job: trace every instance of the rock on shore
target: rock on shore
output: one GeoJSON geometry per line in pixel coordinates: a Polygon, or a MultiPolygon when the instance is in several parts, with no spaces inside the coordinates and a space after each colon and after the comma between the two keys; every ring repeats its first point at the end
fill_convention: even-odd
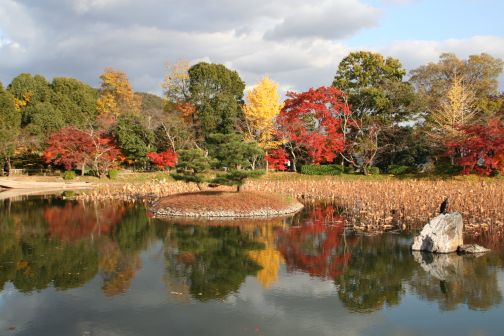
{"type": "Polygon", "coordinates": [[[417,251],[422,251],[438,253],[447,253],[456,252],[459,246],[463,245],[463,220],[461,214],[457,212],[454,213],[442,214],[434,218],[426,225],[424,227],[419,235],[414,238],[414,242],[412,246],[412,250],[417,251]]]}

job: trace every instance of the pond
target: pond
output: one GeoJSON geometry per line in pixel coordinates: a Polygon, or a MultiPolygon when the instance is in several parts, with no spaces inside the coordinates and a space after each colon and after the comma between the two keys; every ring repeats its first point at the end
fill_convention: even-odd
{"type": "Polygon", "coordinates": [[[438,256],[414,254],[410,251],[411,236],[396,234],[369,236],[345,234],[342,218],[333,206],[311,206],[292,218],[263,221],[239,221],[229,225],[214,221],[199,223],[179,221],[172,222],[153,219],[142,204],[110,203],[84,203],[47,196],[0,202],[0,335],[345,335],[501,335],[503,325],[504,253],[497,251],[478,257],[450,255],[438,256]]]}

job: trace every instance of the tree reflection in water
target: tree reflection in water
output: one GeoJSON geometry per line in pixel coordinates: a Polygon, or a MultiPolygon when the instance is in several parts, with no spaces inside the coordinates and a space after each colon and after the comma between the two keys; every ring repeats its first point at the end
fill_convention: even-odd
{"type": "Polygon", "coordinates": [[[289,277],[279,280],[280,266],[285,263],[287,272],[298,271],[333,282],[336,286],[339,300],[351,311],[366,313],[399,304],[405,293],[414,293],[424,300],[437,301],[442,310],[451,310],[463,303],[471,309],[485,310],[503,301],[496,276],[504,267],[503,256],[492,253],[478,257],[440,256],[412,256],[409,246],[412,238],[406,236],[388,235],[368,237],[344,234],[344,220],[333,205],[309,207],[299,215],[287,221],[282,219],[258,222],[250,221],[235,222],[231,225],[170,222],[149,219],[143,206],[112,202],[88,203],[59,200],[55,198],[30,198],[23,202],[0,202],[0,290],[9,281],[21,292],[41,290],[49,286],[62,290],[81,286],[96,276],[101,277],[103,293],[108,296],[117,295],[128,291],[136,274],[141,268],[140,252],[146,250],[151,242],[161,240],[164,245],[165,272],[164,281],[169,292],[182,301],[222,299],[237,291],[248,276],[255,276],[266,290],[278,281],[289,281],[289,277]]]}

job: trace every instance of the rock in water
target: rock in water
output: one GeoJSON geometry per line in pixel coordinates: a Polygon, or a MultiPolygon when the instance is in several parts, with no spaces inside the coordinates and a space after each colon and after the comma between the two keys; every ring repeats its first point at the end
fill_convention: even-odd
{"type": "Polygon", "coordinates": [[[457,212],[454,213],[442,214],[432,219],[422,230],[419,235],[414,238],[414,242],[412,246],[412,250],[417,251],[424,251],[438,253],[448,253],[457,251],[458,246],[463,245],[463,220],[461,214],[457,212]]]}
{"type": "Polygon", "coordinates": [[[460,245],[457,250],[458,253],[467,254],[485,253],[490,251],[490,249],[488,249],[479,245],[475,244],[466,244],[464,245],[460,245]]]}

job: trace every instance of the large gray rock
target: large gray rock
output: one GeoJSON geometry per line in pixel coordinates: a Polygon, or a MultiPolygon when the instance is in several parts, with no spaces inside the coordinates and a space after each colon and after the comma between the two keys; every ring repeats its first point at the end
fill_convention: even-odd
{"type": "Polygon", "coordinates": [[[414,242],[412,246],[412,250],[417,251],[424,251],[438,253],[449,253],[457,251],[458,246],[463,245],[463,220],[461,214],[457,212],[454,213],[442,214],[432,219],[429,223],[425,225],[419,235],[414,238],[414,242]]]}

